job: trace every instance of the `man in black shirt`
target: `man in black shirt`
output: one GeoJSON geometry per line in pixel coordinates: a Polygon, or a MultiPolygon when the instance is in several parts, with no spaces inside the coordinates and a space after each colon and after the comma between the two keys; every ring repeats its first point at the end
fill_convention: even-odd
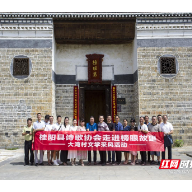
{"type": "MultiPolygon", "coordinates": [[[[107,118],[107,124],[110,131],[115,131],[115,125],[112,121],[112,119],[110,115],[108,115],[107,118]]],[[[112,165],[115,165],[115,151],[108,151],[108,159],[107,164],[111,163],[111,152],[112,154],[112,165]]]]}

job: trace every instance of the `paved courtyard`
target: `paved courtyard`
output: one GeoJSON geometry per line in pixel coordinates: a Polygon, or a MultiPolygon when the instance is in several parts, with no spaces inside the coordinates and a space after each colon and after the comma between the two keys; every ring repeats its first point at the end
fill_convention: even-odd
{"type": "MultiPolygon", "coordinates": [[[[152,165],[148,164],[145,166],[137,165],[133,166],[129,165],[114,165],[116,166],[108,165],[105,166],[97,165],[86,166],[87,162],[85,162],[85,166],[83,167],[79,165],[77,166],[62,166],[50,166],[46,165],[47,161],[45,152],[44,161],[45,165],[36,167],[37,166],[24,166],[24,158],[23,149],[11,150],[0,149],[0,180],[48,180],[103,180],[139,180],[137,179],[146,180],[150,179],[155,180],[177,180],[175,179],[184,180],[192,180],[192,169],[188,168],[189,169],[167,170],[159,170],[159,165],[152,165]]],[[[173,148],[173,159],[192,160],[192,151],[190,146],[186,147],[178,148],[173,148]]]]}

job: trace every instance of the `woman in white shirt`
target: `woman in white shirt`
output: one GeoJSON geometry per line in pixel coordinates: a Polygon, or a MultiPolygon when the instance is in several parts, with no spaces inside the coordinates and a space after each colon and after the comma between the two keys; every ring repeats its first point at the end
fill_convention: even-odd
{"type": "MultiPolygon", "coordinates": [[[[49,123],[45,124],[45,128],[44,131],[52,131],[53,125],[54,125],[53,122],[53,116],[49,116],[49,121],[50,119],[49,123]]],[[[53,164],[51,164],[53,156],[53,150],[47,150],[47,153],[48,165],[52,166],[51,165],[53,164]],[[51,160],[50,158],[51,156],[51,160]]]]}
{"type": "MultiPolygon", "coordinates": [[[[87,151],[85,150],[78,150],[77,153],[77,158],[81,161],[79,161],[82,166],[84,166],[83,160],[86,160],[87,158],[87,151]]],[[[86,130],[85,125],[85,121],[82,119],[80,122],[80,126],[78,126],[77,131],[84,131],[85,133],[86,130]]]]}
{"type": "MultiPolygon", "coordinates": [[[[138,130],[139,132],[148,133],[148,128],[146,124],[144,124],[144,117],[140,117],[140,124],[138,126],[138,130]]],[[[146,165],[146,151],[140,151],[141,157],[141,165],[144,165],[142,166],[146,165]]]]}
{"type": "MultiPolygon", "coordinates": [[[[61,150],[60,157],[60,158],[63,163],[63,165],[67,165],[67,161],[68,159],[67,158],[68,154],[68,150],[61,150]]],[[[69,118],[70,117],[65,117],[64,122],[64,126],[62,131],[70,131],[69,118]]]]}
{"type": "MultiPolygon", "coordinates": [[[[77,150],[68,150],[68,159],[71,159],[71,162],[72,166],[76,165],[76,161],[75,163],[77,155],[77,150]]],[[[77,120],[75,119],[73,119],[73,124],[74,125],[70,126],[70,131],[77,131],[77,120]]]]}

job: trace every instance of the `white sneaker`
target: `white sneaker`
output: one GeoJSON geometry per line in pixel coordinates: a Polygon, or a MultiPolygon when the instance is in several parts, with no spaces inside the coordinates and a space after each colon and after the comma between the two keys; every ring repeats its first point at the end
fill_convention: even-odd
{"type": "Polygon", "coordinates": [[[59,166],[59,165],[55,159],[53,162],[54,167],[55,166],[59,166]]]}
{"type": "Polygon", "coordinates": [[[57,163],[60,164],[62,164],[62,162],[58,159],[57,158],[57,163]]]}

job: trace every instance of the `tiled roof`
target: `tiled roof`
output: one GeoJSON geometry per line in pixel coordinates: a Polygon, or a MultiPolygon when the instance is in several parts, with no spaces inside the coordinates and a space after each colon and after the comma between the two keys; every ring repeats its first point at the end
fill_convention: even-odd
{"type": "Polygon", "coordinates": [[[192,15],[192,13],[168,13],[170,12],[165,13],[159,12],[161,13],[153,12],[137,12],[139,13],[133,12],[124,12],[120,13],[110,12],[99,13],[95,12],[87,13],[89,12],[71,12],[55,13],[49,12],[45,13],[11,13],[5,12],[7,13],[0,13],[0,18],[53,18],[58,19],[56,18],[67,19],[112,19],[117,19],[134,18],[138,18],[143,17],[147,18],[167,17],[171,18],[174,17],[191,17],[192,15]]]}

